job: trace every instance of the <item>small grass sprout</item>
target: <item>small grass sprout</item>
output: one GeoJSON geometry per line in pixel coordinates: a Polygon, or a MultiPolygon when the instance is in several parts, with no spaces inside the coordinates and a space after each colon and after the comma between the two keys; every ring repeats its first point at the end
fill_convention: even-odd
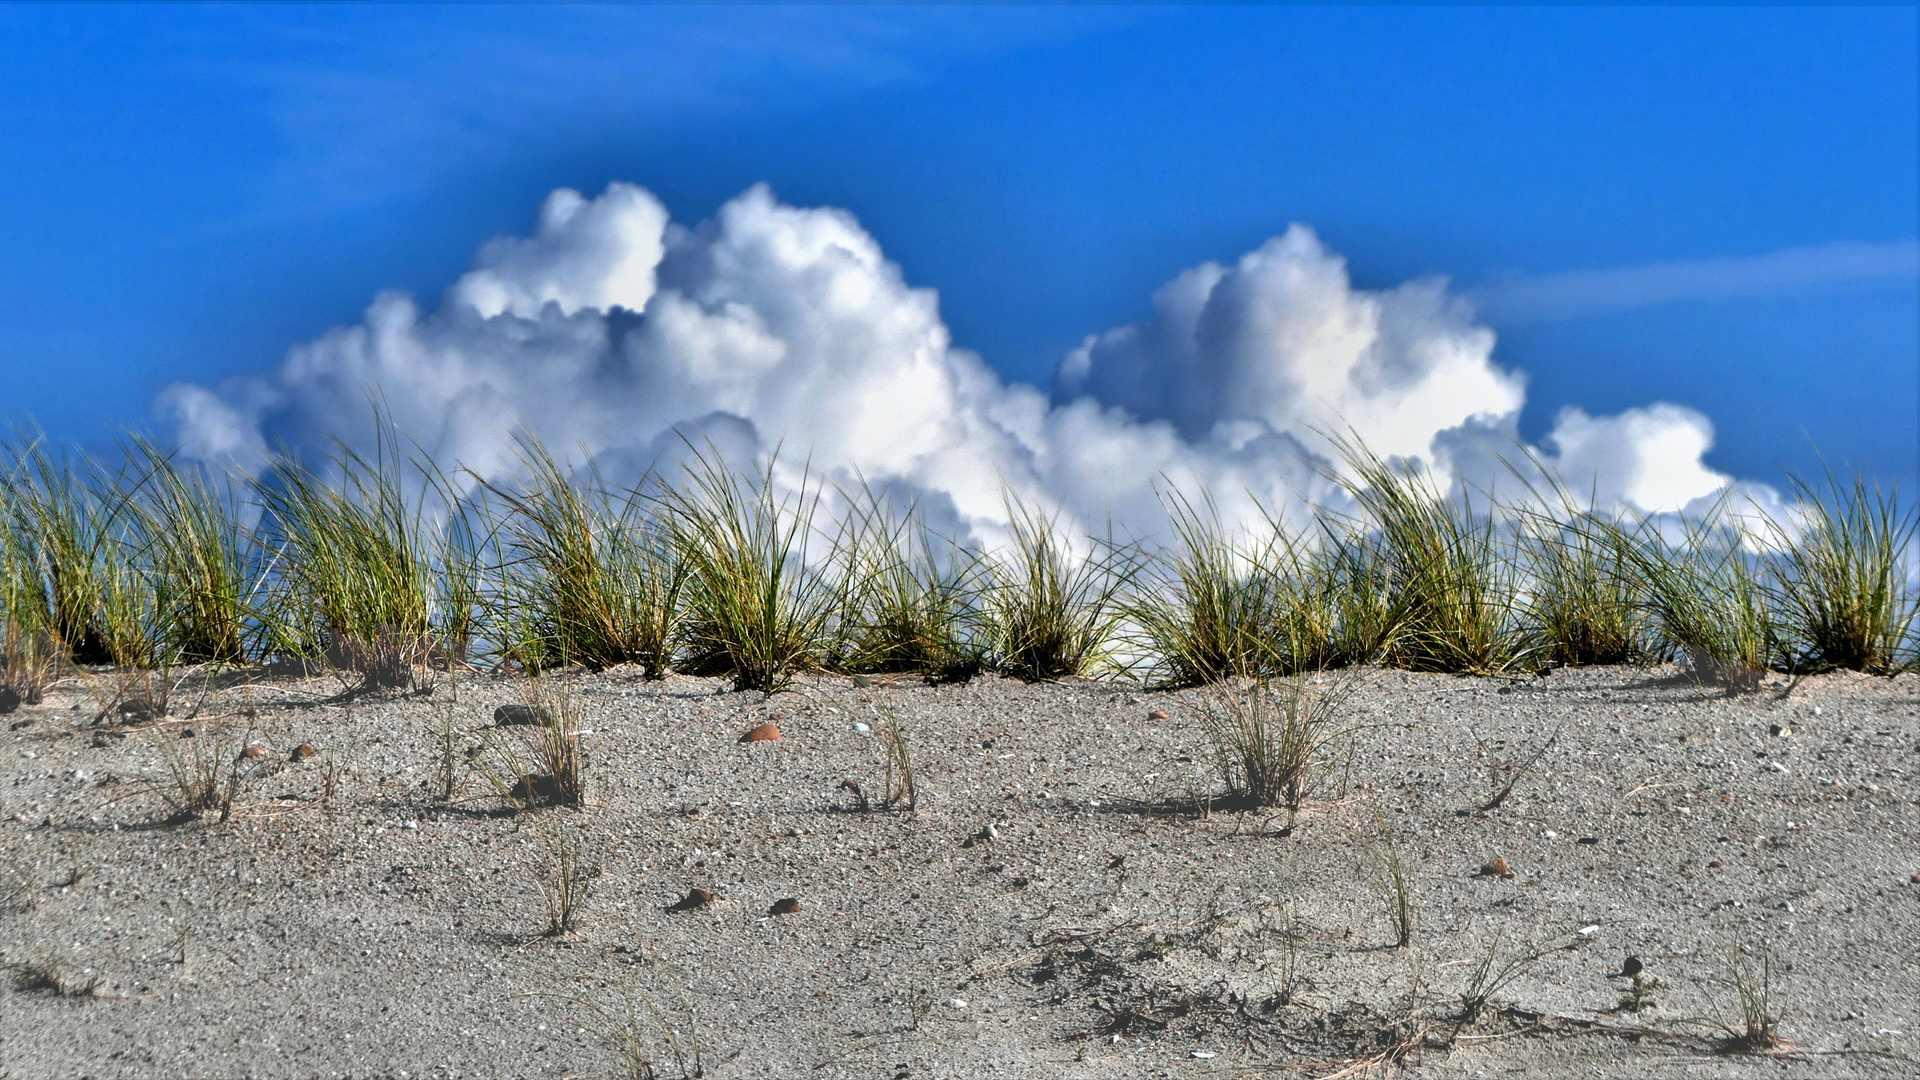
{"type": "Polygon", "coordinates": [[[1637,1014],[1658,1007],[1657,996],[1669,989],[1663,982],[1642,972],[1636,972],[1630,976],[1629,986],[1620,994],[1614,1011],[1637,1014]]]}
{"type": "Polygon", "coordinates": [[[1391,828],[1385,817],[1376,809],[1375,822],[1377,841],[1369,848],[1375,887],[1385,903],[1389,926],[1393,933],[1395,946],[1404,949],[1412,943],[1416,927],[1416,905],[1410,874],[1401,855],[1391,828]]]}
{"type": "Polygon", "coordinates": [[[35,898],[34,878],[27,869],[10,859],[0,870],[0,912],[24,913],[32,909],[35,898]]]}
{"type": "Polygon", "coordinates": [[[884,767],[883,795],[880,804],[882,808],[900,809],[911,812],[917,808],[917,785],[912,757],[903,728],[897,716],[888,713],[883,720],[878,736],[885,760],[884,767]]]}
{"type": "Polygon", "coordinates": [[[1322,774],[1337,764],[1339,746],[1352,733],[1338,718],[1353,685],[1351,679],[1300,674],[1277,679],[1254,679],[1225,682],[1213,691],[1201,715],[1214,752],[1216,770],[1228,789],[1229,801],[1259,808],[1282,807],[1296,814],[1322,774]]]}
{"type": "Polygon", "coordinates": [[[680,984],[653,950],[642,941],[638,950],[645,955],[637,962],[657,972],[667,981],[672,1004],[663,1006],[662,997],[639,986],[636,976],[588,977],[580,982],[599,988],[597,993],[579,985],[551,995],[579,1010],[582,1018],[573,1022],[614,1054],[619,1080],[691,1080],[705,1076],[705,1058],[692,1005],[680,984]],[[663,1072],[670,1059],[672,1073],[663,1072]]]}
{"type": "Polygon", "coordinates": [[[1723,961],[1723,974],[1715,981],[1733,994],[1738,1016],[1736,1023],[1722,1025],[1726,1032],[1720,1048],[1726,1053],[1766,1053],[1782,1049],[1789,1044],[1778,1034],[1782,989],[1777,980],[1782,968],[1769,948],[1762,947],[1755,959],[1745,946],[1733,945],[1728,948],[1723,961]]]}
{"type": "Polygon", "coordinates": [[[1454,1035],[1479,1020],[1485,1013],[1493,997],[1546,955],[1549,949],[1534,947],[1523,949],[1502,959],[1499,952],[1501,937],[1497,932],[1485,952],[1470,972],[1466,986],[1459,994],[1461,1004],[1454,1023],[1454,1035]]]}
{"type": "Polygon", "coordinates": [[[559,815],[543,815],[534,822],[539,854],[531,869],[542,897],[548,920],[543,936],[558,937],[572,933],[577,927],[585,904],[600,874],[600,868],[587,857],[581,828],[571,825],[559,815]]]}
{"type": "Polygon", "coordinates": [[[237,739],[230,725],[217,721],[193,738],[182,738],[162,726],[150,729],[151,739],[163,759],[166,775],[146,785],[146,790],[160,799],[168,812],[166,824],[183,824],[189,821],[213,818],[222,823],[229,819],[241,789],[256,763],[242,756],[239,749],[252,744],[253,728],[248,728],[244,736],[237,739]]]}
{"type": "Polygon", "coordinates": [[[548,693],[537,685],[532,694],[536,723],[482,728],[479,741],[466,756],[471,764],[501,798],[520,811],[550,807],[584,808],[588,800],[585,757],[580,745],[581,729],[578,706],[569,695],[548,693]]]}

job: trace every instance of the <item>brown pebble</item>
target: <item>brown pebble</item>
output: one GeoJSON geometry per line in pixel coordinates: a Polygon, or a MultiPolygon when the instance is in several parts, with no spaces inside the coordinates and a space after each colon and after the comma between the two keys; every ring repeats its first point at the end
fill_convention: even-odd
{"type": "Polygon", "coordinates": [[[1511,879],[1515,876],[1509,865],[1508,861],[1503,857],[1496,857],[1483,866],[1481,871],[1482,875],[1497,877],[1504,879],[1511,879]]]}
{"type": "Polygon", "coordinates": [[[1709,862],[1708,867],[1716,869],[1722,868],[1724,864],[1721,860],[1716,859],[1709,862]]]}
{"type": "Polygon", "coordinates": [[[257,759],[267,756],[270,752],[266,746],[257,744],[248,746],[241,752],[240,757],[243,759],[257,759]]]}
{"type": "Polygon", "coordinates": [[[800,913],[801,909],[799,901],[794,898],[784,898],[775,902],[769,910],[769,917],[774,917],[800,913]]]}
{"type": "Polygon", "coordinates": [[[317,756],[319,752],[311,744],[302,743],[291,751],[289,759],[296,762],[305,761],[317,756]]]}
{"type": "Polygon", "coordinates": [[[772,723],[762,723],[748,730],[738,741],[742,743],[749,743],[767,741],[777,741],[782,739],[782,735],[776,725],[772,723]]]}
{"type": "Polygon", "coordinates": [[[1166,711],[1160,710],[1155,710],[1149,713],[1149,719],[1156,720],[1164,720],[1169,719],[1169,715],[1166,711]]]}
{"type": "Polygon", "coordinates": [[[712,903],[716,898],[714,893],[705,889],[691,888],[687,896],[666,909],[670,912],[675,912],[695,910],[712,903]]]}
{"type": "Polygon", "coordinates": [[[1916,884],[1920,884],[1920,873],[1916,873],[1911,876],[1910,881],[1916,884]]]}

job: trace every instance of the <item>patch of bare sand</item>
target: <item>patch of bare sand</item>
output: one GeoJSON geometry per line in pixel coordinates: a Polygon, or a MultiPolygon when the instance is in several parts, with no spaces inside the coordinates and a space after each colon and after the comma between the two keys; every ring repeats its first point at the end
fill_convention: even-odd
{"type": "Polygon", "coordinates": [[[524,680],[443,677],[431,696],[342,697],[334,680],[244,682],[174,693],[175,718],[106,727],[98,675],[0,719],[0,1041],[0,1076],[543,1077],[623,1075],[644,1054],[657,1076],[776,1077],[1078,1077],[1408,1074],[1412,1076],[1914,1076],[1920,1051],[1920,680],[1825,676],[1730,698],[1664,670],[1600,669],[1513,684],[1369,670],[1346,707],[1351,750],[1297,816],[1223,803],[1199,715],[1209,691],[1166,693],[1095,683],[1030,686],[989,678],[952,686],[821,678],[769,701],[699,678],[647,682],[627,671],[549,679],[579,710],[591,807],[514,815],[477,768],[497,705],[528,702],[524,680]],[[165,825],[169,762],[221,760],[251,744],[272,748],[245,763],[232,816],[165,825]],[[1741,1015],[1730,972],[1765,960],[1784,1049],[1768,1056],[1719,1052],[1741,1015]],[[576,843],[589,886],[575,933],[553,937],[541,888],[557,844],[576,843]],[[899,720],[915,767],[917,810],[881,811],[885,719],[899,720]],[[1396,949],[1383,874],[1382,821],[1405,871],[1414,934],[1396,949]],[[1639,1012],[1623,967],[1630,955],[1642,963],[1639,1012]],[[766,721],[781,740],[738,741],[766,721]]]}

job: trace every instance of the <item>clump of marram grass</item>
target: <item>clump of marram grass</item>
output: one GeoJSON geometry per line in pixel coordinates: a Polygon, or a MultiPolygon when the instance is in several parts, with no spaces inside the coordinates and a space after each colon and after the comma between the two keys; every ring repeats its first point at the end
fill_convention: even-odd
{"type": "Polygon", "coordinates": [[[220,490],[201,469],[183,466],[142,438],[133,439],[132,456],[143,463],[142,497],[134,503],[133,512],[154,597],[156,650],[170,663],[243,663],[250,653],[247,640],[263,572],[251,559],[252,549],[231,490],[220,490]]]}
{"type": "Polygon", "coordinates": [[[898,510],[883,494],[864,484],[858,494],[842,493],[847,509],[832,555],[844,609],[838,620],[830,661],[835,669],[857,673],[918,673],[935,682],[964,680],[981,670],[985,651],[979,641],[979,599],[987,568],[973,551],[934,536],[914,503],[898,510]]]}
{"type": "MultiPolygon", "coordinates": [[[[1527,651],[1519,615],[1514,560],[1491,513],[1477,513],[1469,493],[1446,498],[1427,477],[1394,467],[1355,442],[1335,441],[1353,478],[1346,485],[1380,539],[1378,549],[1358,548],[1363,555],[1376,556],[1386,582],[1382,658],[1405,669],[1489,675],[1509,670],[1527,651]]],[[[1366,561],[1355,568],[1373,570],[1366,561]]]]}
{"type": "Polygon", "coordinates": [[[1633,529],[1611,524],[1605,529],[1628,571],[1644,591],[1665,649],[1683,656],[1698,675],[1733,691],[1754,689],[1767,669],[1790,661],[1774,597],[1767,586],[1766,569],[1757,554],[1748,549],[1745,532],[1727,515],[1729,494],[1704,518],[1682,522],[1678,541],[1668,539],[1651,521],[1642,521],[1633,529]]]}
{"type": "Polygon", "coordinates": [[[1312,549],[1297,541],[1288,551],[1289,571],[1284,575],[1281,605],[1283,632],[1274,642],[1287,650],[1278,671],[1295,672],[1379,662],[1384,658],[1404,615],[1395,606],[1392,574],[1380,538],[1351,523],[1322,518],[1320,547],[1312,549]]]}
{"type": "Polygon", "coordinates": [[[1127,614],[1121,591],[1138,574],[1138,555],[1132,548],[1109,541],[1094,541],[1092,551],[1079,558],[1059,531],[1056,519],[1015,501],[1009,501],[1011,547],[989,559],[990,584],[985,601],[994,667],[1008,677],[1035,682],[1088,674],[1109,656],[1115,628],[1127,614]]]}
{"type": "Polygon", "coordinates": [[[1623,535],[1613,522],[1580,514],[1569,521],[1532,513],[1521,524],[1521,544],[1531,578],[1526,605],[1541,661],[1558,667],[1641,663],[1648,658],[1646,619],[1618,539],[1623,535]]]}
{"type": "Polygon", "coordinates": [[[380,626],[370,638],[347,637],[329,654],[341,670],[359,675],[356,691],[402,690],[413,687],[429,664],[432,653],[430,636],[414,632],[408,632],[393,626],[380,626]]]}
{"type": "Polygon", "coordinates": [[[481,553],[492,537],[476,535],[473,507],[442,486],[443,504],[451,509],[436,543],[438,554],[432,621],[435,643],[431,660],[453,671],[468,661],[477,641],[487,630],[483,610],[485,599],[481,585],[481,553]]]}
{"type": "Polygon", "coordinates": [[[430,649],[433,569],[425,541],[426,524],[420,504],[408,505],[397,450],[383,434],[379,454],[372,462],[341,444],[333,462],[341,478],[336,488],[300,464],[282,460],[255,486],[266,515],[263,526],[280,562],[270,624],[273,651],[300,656],[326,656],[338,666],[352,668],[356,652],[371,649],[383,637],[404,641],[412,654],[424,654],[430,649]]]}
{"type": "Polygon", "coordinates": [[[4,448],[8,541],[9,616],[30,629],[43,632],[66,649],[71,660],[80,664],[136,664],[150,661],[153,649],[151,619],[152,591],[135,563],[138,548],[126,469],[113,473],[91,460],[49,456],[42,440],[18,436],[4,448]]]}
{"type": "Polygon", "coordinates": [[[1163,497],[1175,536],[1176,548],[1142,564],[1139,576],[1125,597],[1125,615],[1137,630],[1151,681],[1167,687],[1196,686],[1229,677],[1250,677],[1267,672],[1278,651],[1274,639],[1283,626],[1282,582],[1275,550],[1284,546],[1278,531],[1264,543],[1238,544],[1228,535],[1211,500],[1198,510],[1185,497],[1175,494],[1163,497]]]}
{"type": "Polygon", "coordinates": [[[1507,507],[1519,566],[1523,567],[1521,612],[1531,641],[1532,660],[1538,668],[1645,663],[1655,654],[1640,577],[1635,574],[1626,532],[1617,516],[1586,508],[1593,500],[1580,500],[1549,463],[1525,449],[1525,467],[1509,461],[1507,465],[1527,495],[1518,505],[1507,507]]]}
{"type": "Polygon", "coordinates": [[[47,613],[46,592],[15,488],[14,475],[0,475],[0,712],[8,712],[22,704],[37,704],[52,681],[56,658],[65,657],[66,651],[53,637],[47,613]]]}
{"type": "Polygon", "coordinates": [[[41,704],[46,689],[51,686],[63,652],[48,634],[31,631],[12,618],[0,623],[0,714],[11,712],[22,704],[41,704]]]}
{"type": "Polygon", "coordinates": [[[1795,660],[1799,670],[1851,669],[1877,675],[1894,675],[1906,664],[1916,609],[1904,556],[1915,534],[1915,512],[1900,510],[1897,490],[1869,489],[1864,477],[1856,476],[1849,488],[1829,473],[1823,490],[1794,477],[1793,483],[1805,521],[1797,530],[1782,522],[1771,522],[1770,538],[1784,551],[1778,563],[1781,618],[1788,622],[1802,653],[1795,660]]]}
{"type": "Polygon", "coordinates": [[[818,669],[834,617],[843,607],[843,598],[831,577],[805,560],[821,496],[803,475],[796,494],[784,501],[776,492],[773,461],[753,475],[730,468],[712,448],[688,465],[686,489],[666,487],[658,497],[673,555],[685,569],[687,594],[681,632],[682,650],[692,671],[731,674],[737,690],[756,690],[769,695],[787,688],[798,674],[818,669]]]}
{"type": "Polygon", "coordinates": [[[1281,807],[1296,813],[1323,776],[1340,765],[1343,747],[1352,731],[1339,720],[1340,709],[1354,684],[1344,678],[1325,682],[1301,674],[1274,680],[1260,679],[1225,682],[1213,692],[1202,713],[1205,730],[1213,747],[1216,770],[1228,789],[1229,801],[1262,808],[1281,807]]]}
{"type": "Polygon", "coordinates": [[[618,511],[596,476],[589,476],[586,489],[572,482],[541,444],[523,437],[520,454],[530,478],[518,490],[491,484],[490,489],[505,504],[510,545],[518,556],[507,578],[503,612],[514,625],[508,632],[528,670],[577,664],[596,670],[622,663],[640,664],[647,678],[661,678],[670,665],[686,574],[670,537],[645,516],[641,497],[629,496],[618,511]]]}

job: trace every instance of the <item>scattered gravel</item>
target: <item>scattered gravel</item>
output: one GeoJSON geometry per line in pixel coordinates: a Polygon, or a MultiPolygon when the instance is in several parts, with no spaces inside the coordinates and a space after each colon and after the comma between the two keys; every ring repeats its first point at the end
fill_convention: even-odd
{"type": "Polygon", "coordinates": [[[1227,810],[1198,717],[1208,695],[1081,681],[1035,686],[988,678],[951,686],[823,678],[767,701],[707,678],[648,680],[625,670],[546,679],[579,708],[592,807],[514,815],[469,762],[499,708],[533,698],[525,680],[468,676],[424,694],[345,698],[338,680],[268,681],[174,691],[176,718],[129,727],[102,720],[112,675],[83,676],[0,723],[0,1072],[9,1077],[549,1077],[622,1075],[618,1031],[624,1019],[662,1077],[680,1076],[674,1045],[713,1077],[1229,1077],[1317,1061],[1319,1076],[1403,1042],[1402,1075],[1914,1077],[1920,1066],[1920,679],[1827,675],[1730,698],[1671,669],[1596,669],[1513,684],[1367,669],[1342,714],[1354,727],[1351,760],[1300,813],[1227,810]],[[1773,957],[1786,1058],[1719,1054],[1706,1019],[1737,1020],[1728,956],[1773,957]],[[231,818],[167,823],[168,765],[219,756],[243,776],[231,818]],[[563,837],[577,835],[592,882],[579,931],[552,938],[537,872],[563,837]],[[884,718],[899,718],[916,767],[918,811],[862,813],[846,779],[880,801],[884,718]],[[1377,858],[1385,821],[1413,889],[1414,944],[1395,949],[1377,858]],[[1541,950],[1449,1044],[1462,992],[1491,947],[1499,960],[1541,950]],[[1620,1012],[1628,956],[1642,961],[1653,1007],[1620,1012]],[[1482,808],[1557,731],[1558,737],[1493,809],[1482,808]],[[741,742],[762,723],[781,737],[741,742]]]}

